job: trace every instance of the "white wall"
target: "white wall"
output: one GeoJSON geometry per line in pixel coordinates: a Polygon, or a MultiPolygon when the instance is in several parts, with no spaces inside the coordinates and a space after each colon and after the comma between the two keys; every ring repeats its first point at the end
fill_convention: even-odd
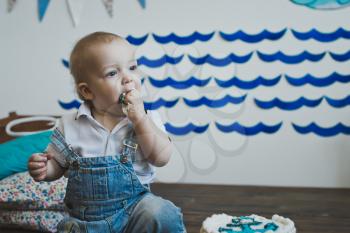
{"type": "MultiPolygon", "coordinates": [[[[111,19],[107,14],[100,0],[86,0],[79,27],[74,28],[67,10],[66,2],[57,0],[50,3],[43,22],[38,22],[36,1],[19,1],[12,13],[6,13],[6,0],[0,3],[0,58],[1,102],[0,117],[6,117],[9,111],[15,111],[19,114],[63,114],[67,112],[58,105],[57,100],[70,101],[76,97],[73,90],[73,83],[66,68],[61,63],[61,59],[67,59],[74,44],[79,38],[94,31],[109,31],[125,36],[129,34],[140,36],[150,33],[165,35],[174,32],[179,35],[188,35],[196,30],[203,33],[218,31],[233,32],[240,29],[250,33],[257,33],[264,29],[278,31],[286,27],[304,31],[314,28],[326,32],[331,32],[342,26],[349,31],[350,8],[333,11],[317,11],[294,5],[287,0],[238,0],[204,1],[197,0],[187,1],[183,0],[177,1],[153,0],[147,1],[147,10],[142,10],[137,1],[123,0],[115,0],[115,17],[111,19]]],[[[348,136],[340,135],[334,137],[324,138],[312,134],[304,135],[297,134],[291,126],[291,122],[305,125],[314,121],[325,127],[341,122],[350,126],[350,108],[334,109],[324,102],[316,108],[302,108],[296,111],[287,112],[278,109],[262,110],[256,107],[253,101],[254,97],[265,100],[277,97],[287,100],[294,100],[302,95],[312,99],[325,95],[335,98],[343,98],[348,95],[349,84],[337,84],[324,88],[318,88],[307,86],[295,88],[283,80],[273,88],[260,87],[248,92],[234,88],[220,89],[212,81],[207,88],[194,88],[180,91],[169,88],[157,89],[145,82],[145,100],[156,100],[161,96],[168,100],[180,96],[194,99],[203,96],[220,98],[226,94],[237,95],[248,93],[247,102],[239,107],[227,106],[214,113],[203,107],[194,109],[188,108],[181,102],[172,109],[159,109],[164,121],[181,127],[189,122],[200,124],[216,121],[227,124],[236,121],[248,126],[262,121],[266,124],[274,124],[283,121],[283,126],[276,134],[245,137],[233,133],[225,134],[217,130],[213,124],[205,134],[191,134],[184,137],[172,136],[177,151],[168,165],[158,171],[158,180],[168,182],[293,186],[334,187],[350,187],[350,146],[348,136]],[[237,152],[224,155],[220,152],[219,148],[237,152]],[[223,113],[230,113],[232,117],[223,120],[223,113]],[[213,143],[209,143],[210,134],[216,139],[213,143]]],[[[248,63],[220,68],[208,66],[194,67],[186,60],[174,67],[168,66],[157,69],[142,68],[144,72],[159,79],[171,76],[179,80],[186,80],[191,73],[203,79],[212,76],[225,80],[235,75],[249,81],[260,75],[272,78],[283,72],[297,77],[309,73],[319,76],[324,76],[334,71],[350,75],[349,62],[337,63],[328,57],[317,63],[304,62],[296,65],[286,65],[279,62],[269,63],[261,62],[255,55],[248,63]],[[175,76],[179,72],[183,74],[175,76]]],[[[276,42],[266,41],[255,44],[250,44],[239,42],[226,43],[216,34],[213,39],[205,43],[197,42],[189,46],[159,45],[151,38],[139,48],[137,54],[157,58],[166,53],[172,55],[187,53],[198,56],[209,53],[217,57],[223,57],[230,53],[244,54],[257,49],[269,53],[279,50],[289,54],[297,54],[304,50],[316,53],[328,50],[342,54],[350,49],[350,40],[341,39],[331,43],[320,43],[312,40],[303,42],[297,41],[290,34],[276,42]]]]}

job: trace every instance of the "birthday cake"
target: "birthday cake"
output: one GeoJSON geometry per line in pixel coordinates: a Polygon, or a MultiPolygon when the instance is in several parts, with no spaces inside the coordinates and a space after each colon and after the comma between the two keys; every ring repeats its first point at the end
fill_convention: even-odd
{"type": "Polygon", "coordinates": [[[235,217],[224,214],[215,214],[210,217],[206,218],[201,227],[200,233],[296,233],[296,229],[293,221],[288,218],[285,218],[278,215],[273,215],[271,219],[267,219],[263,217],[257,215],[243,216],[239,217],[235,217]]]}

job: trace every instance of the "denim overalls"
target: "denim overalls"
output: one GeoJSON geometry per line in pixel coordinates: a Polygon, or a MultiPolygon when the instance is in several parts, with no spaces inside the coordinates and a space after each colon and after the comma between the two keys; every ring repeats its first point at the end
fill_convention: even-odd
{"type": "MultiPolygon", "coordinates": [[[[137,204],[143,198],[150,195],[156,197],[150,191],[148,185],[142,185],[134,171],[132,164],[137,149],[137,145],[134,140],[134,130],[131,130],[128,136],[123,142],[123,147],[122,154],[113,156],[87,157],[80,157],[66,142],[63,136],[57,128],[51,136],[51,141],[54,148],[60,153],[64,155],[69,166],[68,171],[68,182],[66,192],[65,200],[66,209],[70,216],[61,221],[58,225],[58,232],[69,232],[110,233],[108,232],[118,233],[123,232],[127,226],[130,215],[137,204]]],[[[185,232],[184,228],[183,230],[175,232],[185,232]]]]}

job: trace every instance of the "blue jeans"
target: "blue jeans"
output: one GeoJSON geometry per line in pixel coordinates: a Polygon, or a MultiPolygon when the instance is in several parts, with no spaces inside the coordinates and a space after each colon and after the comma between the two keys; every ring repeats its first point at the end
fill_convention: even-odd
{"type": "Polygon", "coordinates": [[[151,233],[166,232],[172,233],[179,232],[186,232],[183,223],[183,216],[181,212],[181,209],[176,206],[170,201],[162,198],[151,193],[147,193],[138,203],[135,207],[133,211],[130,215],[129,220],[124,232],[127,233],[131,232],[144,233],[153,232],[151,233]]]}
{"type": "MultiPolygon", "coordinates": [[[[125,227],[122,233],[187,233],[183,223],[183,216],[181,212],[181,209],[174,205],[171,201],[164,199],[149,192],[132,208],[127,211],[128,219],[125,227]]],[[[98,233],[117,232],[113,226],[121,220],[116,216],[98,221],[85,222],[73,217],[68,217],[59,224],[58,232],[70,232],[74,233],[87,232],[98,233]]]]}
{"type": "Polygon", "coordinates": [[[63,219],[58,225],[57,230],[61,233],[166,233],[182,233],[186,232],[183,222],[181,210],[170,201],[157,196],[151,193],[149,186],[141,184],[133,168],[132,161],[135,152],[133,145],[132,138],[125,140],[122,154],[113,156],[81,157],[65,142],[64,137],[57,129],[52,133],[52,142],[56,150],[63,154],[69,164],[68,173],[68,180],[65,201],[65,205],[69,216],[63,219]]]}

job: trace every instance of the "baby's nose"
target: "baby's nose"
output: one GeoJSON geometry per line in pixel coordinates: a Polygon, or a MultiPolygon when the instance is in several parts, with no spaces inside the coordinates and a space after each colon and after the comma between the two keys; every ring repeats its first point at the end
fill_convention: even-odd
{"type": "Polygon", "coordinates": [[[124,85],[132,81],[132,77],[131,79],[130,75],[123,75],[122,85],[123,84],[124,85]]]}
{"type": "Polygon", "coordinates": [[[122,79],[123,90],[126,92],[131,91],[129,90],[135,89],[135,83],[131,77],[129,76],[124,76],[123,81],[122,79]]]}

